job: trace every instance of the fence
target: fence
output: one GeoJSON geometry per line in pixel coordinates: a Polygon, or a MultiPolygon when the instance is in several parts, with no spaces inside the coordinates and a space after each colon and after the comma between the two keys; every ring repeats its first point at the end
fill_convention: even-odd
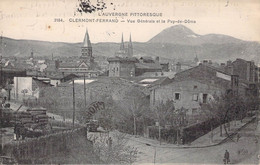
{"type": "MultiPolygon", "coordinates": [[[[198,123],[185,127],[180,127],[179,129],[175,128],[165,129],[166,128],[161,128],[161,140],[165,142],[172,143],[180,143],[184,144],[186,143],[190,143],[195,140],[201,136],[205,135],[207,133],[218,126],[219,124],[218,122],[212,119],[213,120],[208,120],[198,123]],[[178,132],[178,136],[177,134],[178,132]]],[[[149,126],[148,129],[149,134],[149,138],[158,139],[159,139],[159,131],[158,127],[153,126],[149,126]]]]}
{"type": "Polygon", "coordinates": [[[91,141],[87,140],[87,130],[84,126],[84,128],[79,128],[74,130],[70,130],[44,136],[38,138],[28,139],[20,141],[16,141],[11,143],[5,144],[3,147],[3,153],[5,156],[14,157],[18,162],[19,163],[45,163],[44,159],[55,156],[56,154],[69,152],[68,151],[72,148],[79,147],[83,145],[82,142],[85,142],[84,147],[86,147],[87,153],[92,154],[93,154],[93,145],[91,141]]]}

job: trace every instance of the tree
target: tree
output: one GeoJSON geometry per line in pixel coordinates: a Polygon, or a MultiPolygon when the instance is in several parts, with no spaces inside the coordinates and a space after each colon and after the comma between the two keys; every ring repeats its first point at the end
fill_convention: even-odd
{"type": "MultiPolygon", "coordinates": [[[[220,136],[222,136],[223,132],[222,124],[228,123],[228,127],[230,126],[229,122],[233,120],[236,120],[240,118],[241,120],[245,117],[246,111],[246,100],[241,97],[240,96],[229,93],[230,94],[226,94],[219,96],[214,96],[214,100],[213,100],[204,106],[203,109],[204,114],[206,114],[210,119],[214,119],[215,120],[219,123],[220,129],[220,136]]],[[[225,127],[224,127],[225,129],[227,128],[225,127]]],[[[213,134],[212,137],[213,139],[213,134]]]]}
{"type": "Polygon", "coordinates": [[[89,140],[93,141],[94,145],[94,151],[100,158],[104,163],[109,164],[121,164],[125,163],[129,164],[134,163],[137,157],[137,149],[133,147],[128,146],[127,144],[128,140],[127,139],[127,135],[119,132],[113,132],[113,133],[110,137],[105,135],[97,136],[93,135],[89,136],[89,140]]]}
{"type": "MultiPolygon", "coordinates": [[[[148,115],[147,114],[149,109],[149,100],[146,96],[146,95],[139,91],[138,88],[133,88],[125,92],[125,97],[121,100],[117,102],[119,107],[121,110],[117,111],[118,118],[122,119],[125,123],[127,123],[131,122],[132,124],[132,131],[134,135],[137,135],[137,123],[141,123],[141,120],[144,120],[144,117],[148,115]]],[[[125,128],[128,129],[130,128],[125,128]]],[[[128,131],[130,130],[125,130],[128,131]]]]}
{"type": "Polygon", "coordinates": [[[121,119],[125,121],[126,123],[130,121],[132,121],[133,129],[133,134],[136,135],[137,135],[137,124],[146,114],[148,110],[148,103],[147,105],[148,100],[145,98],[139,98],[129,97],[118,103],[118,104],[121,109],[121,112],[119,109],[118,113],[121,119]]]}
{"type": "Polygon", "coordinates": [[[153,116],[155,120],[159,122],[159,125],[169,125],[173,126],[176,124],[174,124],[176,120],[175,121],[176,117],[174,111],[175,111],[174,102],[172,100],[168,100],[164,103],[162,100],[153,110],[153,114],[154,114],[153,116]]]}
{"type": "Polygon", "coordinates": [[[153,119],[158,122],[159,126],[159,139],[161,143],[161,134],[160,129],[161,131],[161,126],[165,127],[163,126],[169,125],[174,128],[177,129],[177,142],[179,142],[179,134],[181,127],[185,126],[187,124],[186,115],[187,109],[184,108],[176,109],[174,105],[174,101],[172,100],[168,100],[165,102],[161,101],[156,107],[152,109],[153,119]]]}

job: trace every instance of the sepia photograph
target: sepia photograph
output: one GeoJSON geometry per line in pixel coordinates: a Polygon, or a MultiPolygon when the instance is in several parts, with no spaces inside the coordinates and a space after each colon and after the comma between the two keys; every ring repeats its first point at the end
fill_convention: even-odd
{"type": "Polygon", "coordinates": [[[0,0],[0,155],[0,164],[186,164],[231,164],[256,165],[260,164],[260,21],[260,0],[254,0],[53,0],[0,0]]]}

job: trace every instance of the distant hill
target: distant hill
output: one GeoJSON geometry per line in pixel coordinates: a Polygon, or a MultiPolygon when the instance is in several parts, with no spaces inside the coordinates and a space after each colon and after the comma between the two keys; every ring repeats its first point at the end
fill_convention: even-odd
{"type": "MultiPolygon", "coordinates": [[[[223,62],[230,59],[233,60],[237,58],[243,58],[249,60],[255,60],[256,62],[260,62],[260,44],[256,42],[243,41],[227,35],[216,34],[198,35],[188,28],[182,25],[177,25],[166,29],[156,35],[147,42],[133,42],[134,52],[135,56],[159,56],[162,58],[192,60],[197,55],[199,59],[211,59],[219,62],[223,62]]],[[[29,57],[32,48],[35,56],[51,56],[53,52],[54,57],[61,56],[59,57],[80,56],[82,43],[73,43],[51,42],[42,41],[24,40],[16,40],[4,37],[3,40],[6,46],[4,49],[4,56],[12,56],[29,57]]],[[[114,56],[115,52],[119,49],[120,43],[103,42],[101,43],[92,44],[93,48],[93,56],[102,56],[107,57],[114,56]]]]}
{"type": "Polygon", "coordinates": [[[229,36],[218,34],[198,35],[188,28],[182,25],[177,25],[168,28],[164,30],[158,34],[148,41],[148,43],[155,43],[168,44],[187,45],[193,45],[212,44],[217,44],[236,43],[240,43],[244,41],[229,36]]]}

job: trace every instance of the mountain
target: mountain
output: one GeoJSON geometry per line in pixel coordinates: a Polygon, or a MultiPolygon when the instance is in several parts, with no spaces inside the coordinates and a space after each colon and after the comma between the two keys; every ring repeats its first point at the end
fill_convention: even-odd
{"type": "MultiPolygon", "coordinates": [[[[164,30],[146,42],[133,42],[134,54],[139,57],[142,56],[157,56],[168,59],[174,59],[193,60],[196,54],[200,60],[205,59],[210,59],[219,62],[224,62],[228,60],[233,60],[237,58],[242,58],[248,60],[255,60],[256,62],[260,62],[260,43],[240,40],[230,36],[219,34],[198,35],[188,28],[182,25],[175,25],[164,30]]],[[[27,40],[16,40],[3,37],[3,41],[6,45],[3,49],[3,55],[6,56],[29,57],[32,48],[35,56],[51,56],[52,54],[56,57],[61,57],[80,56],[82,43],[73,43],[51,42],[27,40]]],[[[115,55],[115,52],[119,50],[120,43],[103,42],[101,43],[92,44],[93,48],[93,55],[96,57],[102,56],[103,57],[110,57],[115,55]]]]}
{"type": "Polygon", "coordinates": [[[188,28],[182,25],[178,25],[167,28],[158,34],[148,41],[148,43],[156,43],[171,44],[188,45],[192,45],[211,44],[216,44],[235,43],[239,43],[244,41],[228,36],[219,34],[218,34],[198,35],[188,28]]]}
{"type": "Polygon", "coordinates": [[[153,54],[158,54],[165,57],[169,58],[173,58],[192,59],[197,55],[201,59],[211,59],[215,61],[222,62],[229,60],[233,60],[237,58],[241,58],[249,60],[255,60],[255,62],[260,62],[260,44],[256,42],[246,41],[241,40],[230,36],[220,34],[216,34],[198,35],[188,28],[182,25],[178,25],[167,28],[152,38],[146,43],[147,51],[153,54]]]}

